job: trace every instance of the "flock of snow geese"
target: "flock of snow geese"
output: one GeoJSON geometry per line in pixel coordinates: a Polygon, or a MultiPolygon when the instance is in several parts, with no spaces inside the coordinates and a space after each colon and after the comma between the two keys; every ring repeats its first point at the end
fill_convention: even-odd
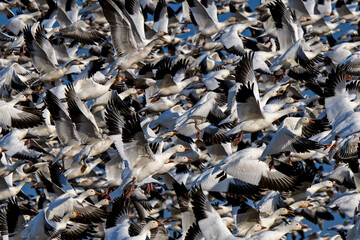
{"type": "Polygon", "coordinates": [[[288,233],[295,239],[360,239],[360,178],[359,171],[360,145],[360,43],[360,12],[357,0],[277,0],[261,1],[253,10],[245,0],[83,0],[1,0],[0,13],[7,17],[0,34],[0,130],[0,239],[217,239],[241,239],[264,240],[284,239],[288,233]]]}

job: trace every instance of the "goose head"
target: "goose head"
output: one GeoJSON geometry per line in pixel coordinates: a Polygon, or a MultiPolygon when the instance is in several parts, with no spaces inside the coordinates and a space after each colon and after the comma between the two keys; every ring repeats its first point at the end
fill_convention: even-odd
{"type": "Polygon", "coordinates": [[[101,194],[93,189],[89,189],[87,190],[83,193],[80,195],[87,196],[85,198],[89,196],[92,196],[99,195],[101,194]]]}
{"type": "Polygon", "coordinates": [[[71,66],[76,65],[80,65],[84,63],[80,61],[81,60],[75,59],[70,61],[67,63],[66,62],[65,68],[69,69],[71,66]]]}
{"type": "Polygon", "coordinates": [[[175,163],[179,164],[184,163],[188,163],[193,161],[189,158],[185,156],[178,156],[180,157],[176,157],[174,160],[175,163]]]}
{"type": "Polygon", "coordinates": [[[304,110],[295,106],[292,106],[287,108],[284,110],[288,113],[294,113],[299,112],[304,110]]]}
{"type": "Polygon", "coordinates": [[[112,201],[108,199],[103,199],[97,203],[96,206],[100,207],[105,206],[111,205],[110,204],[112,201]]]}
{"type": "Polygon", "coordinates": [[[191,99],[186,96],[182,95],[181,95],[176,98],[180,101],[184,101],[189,100],[191,99]]]}
{"type": "Polygon", "coordinates": [[[302,117],[300,120],[300,122],[301,124],[314,123],[314,121],[307,117],[302,117]]]}
{"type": "Polygon", "coordinates": [[[146,225],[146,228],[150,230],[151,229],[158,228],[156,227],[163,226],[164,224],[155,220],[153,220],[149,221],[146,225]]]}
{"type": "Polygon", "coordinates": [[[279,215],[286,215],[291,213],[295,213],[291,210],[289,210],[285,208],[281,208],[276,211],[279,215]]]}
{"type": "Polygon", "coordinates": [[[331,189],[333,187],[334,187],[338,186],[332,182],[333,181],[328,180],[320,183],[318,184],[322,187],[320,188],[331,189]]]}
{"type": "Polygon", "coordinates": [[[182,145],[177,145],[174,147],[176,152],[181,153],[179,152],[184,152],[190,150],[190,148],[188,148],[182,145]]]}
{"type": "Polygon", "coordinates": [[[259,224],[254,224],[252,227],[252,232],[256,232],[260,231],[264,229],[266,229],[266,227],[259,224]]]}
{"type": "Polygon", "coordinates": [[[299,101],[291,97],[286,97],[284,100],[285,104],[289,104],[294,103],[299,101]]]}
{"type": "Polygon", "coordinates": [[[27,101],[30,99],[24,95],[18,95],[20,96],[16,97],[16,100],[21,102],[26,101],[27,101]]]}
{"type": "Polygon", "coordinates": [[[313,205],[306,201],[301,201],[297,202],[293,204],[292,205],[294,209],[299,208],[304,208],[313,206],[313,205]]]}
{"type": "Polygon", "coordinates": [[[296,231],[306,228],[308,228],[308,226],[300,223],[298,222],[296,223],[290,223],[292,224],[288,225],[288,228],[292,231],[296,231]]]}
{"type": "Polygon", "coordinates": [[[71,219],[74,219],[79,217],[83,217],[82,215],[74,211],[68,213],[63,217],[62,222],[66,222],[71,219]]]}

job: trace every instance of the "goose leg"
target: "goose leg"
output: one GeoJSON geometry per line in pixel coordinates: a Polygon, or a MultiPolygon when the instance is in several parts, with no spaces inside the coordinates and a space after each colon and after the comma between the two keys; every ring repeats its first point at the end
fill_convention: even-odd
{"type": "Polygon", "coordinates": [[[284,71],[280,77],[279,81],[282,81],[285,77],[286,75],[286,71],[284,71]]]}
{"type": "Polygon", "coordinates": [[[149,183],[147,186],[147,189],[146,190],[149,195],[150,193],[150,192],[154,190],[153,183],[149,183]]]}
{"type": "Polygon", "coordinates": [[[269,169],[272,170],[274,168],[275,164],[273,158],[269,164],[269,169]]]}
{"type": "Polygon", "coordinates": [[[235,147],[237,145],[241,142],[243,135],[243,131],[241,131],[238,137],[234,139],[233,143],[235,147]]]}
{"type": "Polygon", "coordinates": [[[195,128],[197,132],[196,137],[198,139],[200,139],[201,135],[201,132],[197,125],[195,123],[195,128]]]}
{"type": "Polygon", "coordinates": [[[156,95],[151,101],[151,103],[153,103],[159,100],[160,96],[158,95],[156,95]]]}
{"type": "Polygon", "coordinates": [[[274,84],[276,84],[277,80],[277,76],[280,71],[280,69],[278,69],[275,73],[273,79],[274,84]]]}
{"type": "Polygon", "coordinates": [[[332,151],[337,148],[338,144],[337,139],[334,144],[331,146],[330,151],[332,151]]]}
{"type": "Polygon", "coordinates": [[[106,190],[101,196],[101,197],[106,199],[110,197],[109,192],[110,194],[110,188],[112,187],[108,186],[106,189],[106,190]]]}
{"type": "Polygon", "coordinates": [[[206,38],[204,36],[204,42],[203,40],[202,47],[204,48],[206,44],[206,38]]]}
{"type": "Polygon", "coordinates": [[[257,81],[259,81],[262,76],[260,73],[256,78],[257,81]]]}
{"type": "Polygon", "coordinates": [[[83,163],[80,170],[83,174],[84,173],[87,167],[85,159],[82,160],[83,163]]]}
{"type": "Polygon", "coordinates": [[[134,190],[135,188],[135,184],[136,180],[134,179],[133,181],[130,189],[126,191],[126,197],[129,198],[134,190]]]}
{"type": "Polygon", "coordinates": [[[324,150],[325,150],[331,146],[332,144],[332,142],[329,143],[324,146],[324,150]]]}

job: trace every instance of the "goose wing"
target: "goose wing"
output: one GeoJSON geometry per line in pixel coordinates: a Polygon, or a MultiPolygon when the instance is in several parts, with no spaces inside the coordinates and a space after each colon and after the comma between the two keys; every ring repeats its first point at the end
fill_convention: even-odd
{"type": "Polygon", "coordinates": [[[205,7],[197,0],[190,0],[186,1],[188,2],[192,15],[198,26],[200,31],[204,29],[217,23],[217,20],[214,20],[209,14],[205,7]]]}
{"type": "Polygon", "coordinates": [[[315,150],[321,148],[322,145],[321,145],[314,141],[310,140],[307,139],[303,137],[297,136],[292,132],[286,128],[282,128],[281,130],[277,131],[270,142],[265,149],[261,157],[260,156],[260,160],[263,160],[266,156],[283,152],[297,152],[301,153],[310,151],[311,150],[315,150]]]}
{"type": "Polygon", "coordinates": [[[40,46],[36,40],[35,40],[33,35],[32,35],[30,27],[26,27],[24,31],[24,33],[25,43],[27,48],[30,53],[34,66],[38,71],[39,72],[43,74],[51,72],[56,70],[56,68],[54,64],[50,59],[47,54],[40,46]]]}
{"type": "Polygon", "coordinates": [[[66,100],[68,104],[68,109],[71,119],[75,124],[77,130],[82,141],[83,142],[92,142],[90,141],[101,139],[101,135],[95,119],[93,114],[88,110],[75,91],[72,85],[68,83],[66,90],[65,89],[66,100]]]}
{"type": "Polygon", "coordinates": [[[113,44],[115,50],[117,55],[126,54],[135,51],[138,47],[135,40],[131,24],[127,18],[123,13],[119,7],[111,0],[99,1],[105,16],[110,25],[113,44]]]}
{"type": "Polygon", "coordinates": [[[76,131],[74,124],[71,120],[66,109],[65,108],[58,98],[49,90],[47,90],[46,93],[44,100],[45,103],[52,116],[52,117],[55,122],[57,134],[62,144],[67,145],[79,144],[79,137],[76,131]]]}
{"type": "Polygon", "coordinates": [[[237,103],[238,101],[237,108],[238,118],[240,122],[254,119],[265,118],[261,109],[258,98],[257,100],[254,93],[254,83],[252,84],[248,83],[247,85],[243,84],[240,87],[237,94],[236,93],[236,97],[237,103]]]}

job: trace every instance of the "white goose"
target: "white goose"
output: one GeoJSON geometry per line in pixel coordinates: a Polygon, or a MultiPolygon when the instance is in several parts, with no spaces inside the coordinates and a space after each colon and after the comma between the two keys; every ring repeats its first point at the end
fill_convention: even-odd
{"type": "Polygon", "coordinates": [[[224,28],[230,23],[235,22],[236,19],[232,17],[223,22],[218,22],[217,9],[214,1],[212,0],[202,1],[201,3],[197,0],[188,0],[189,7],[193,15],[193,19],[195,20],[198,27],[200,36],[206,37],[210,37],[224,28]]]}
{"type": "Polygon", "coordinates": [[[189,98],[185,96],[181,95],[179,95],[174,99],[170,99],[167,97],[162,97],[158,100],[155,102],[148,103],[141,111],[153,112],[157,113],[166,111],[167,110],[175,105],[181,101],[189,100],[189,98]]]}
{"type": "Polygon", "coordinates": [[[0,164],[0,177],[2,177],[2,178],[7,176],[16,170],[18,167],[26,162],[25,160],[19,160],[12,164],[10,164],[10,163],[6,157],[5,153],[3,153],[4,149],[1,148],[0,150],[2,155],[1,157],[0,164]]]}
{"type": "MultiPolygon", "coordinates": [[[[140,28],[133,28],[137,26],[129,21],[133,21],[127,17],[125,12],[119,8],[113,0],[107,0],[99,2],[103,10],[104,14],[107,20],[110,24],[111,29],[112,41],[116,54],[118,58],[113,65],[112,71],[116,68],[121,70],[125,70],[147,57],[148,55],[156,44],[161,44],[164,42],[161,40],[156,39],[165,33],[161,32],[153,37],[150,41],[145,41],[145,35],[142,31],[143,31],[143,25],[139,24],[140,28]]],[[[137,14],[133,15],[139,20],[143,22],[143,17],[140,12],[140,16],[137,14]]],[[[136,22],[137,24],[140,22],[136,22]]]]}
{"type": "Polygon", "coordinates": [[[201,232],[206,239],[217,239],[221,240],[228,239],[237,239],[229,230],[226,225],[217,212],[211,205],[205,196],[201,188],[195,187],[192,191],[191,198],[191,202],[193,206],[192,209],[194,213],[197,223],[201,232]]]}
{"type": "Polygon", "coordinates": [[[118,80],[118,78],[117,77],[113,77],[105,82],[105,84],[100,84],[94,81],[94,80],[90,78],[84,79],[78,79],[78,80],[74,82],[74,88],[81,100],[88,100],[97,98],[102,96],[107,93],[112,85],[116,85],[118,80]]]}
{"type": "MultiPolygon", "coordinates": [[[[160,142],[157,154],[153,153],[141,127],[139,117],[136,113],[130,116],[126,116],[125,124],[118,109],[114,105],[108,109],[107,116],[107,124],[111,132],[116,134],[111,136],[114,140],[115,145],[120,155],[125,162],[125,168],[122,173],[122,183],[117,190],[111,193],[111,198],[115,198],[121,195],[124,187],[132,181],[142,182],[144,179],[157,173],[160,168],[168,161],[172,155],[178,152],[183,152],[189,149],[181,145],[177,145],[168,149],[164,152],[161,151],[165,142],[160,142]]],[[[133,189],[135,182],[133,182],[132,189],[133,189]]]]}
{"type": "Polygon", "coordinates": [[[236,134],[240,132],[240,136],[234,140],[234,145],[241,141],[242,135],[245,132],[250,132],[250,133],[259,131],[268,127],[276,120],[286,115],[291,113],[295,113],[303,110],[294,106],[275,112],[264,112],[260,106],[259,101],[255,98],[254,91],[254,85],[250,86],[250,83],[248,86],[242,85],[237,95],[237,101],[241,104],[238,104],[237,112],[238,114],[239,124],[227,132],[227,135],[231,135],[236,134]]]}
{"type": "Polygon", "coordinates": [[[263,152],[263,148],[247,148],[242,150],[228,156],[221,162],[216,166],[214,171],[221,169],[225,173],[235,178],[247,183],[252,184],[256,186],[277,190],[284,190],[288,189],[293,185],[295,180],[292,176],[288,176],[278,171],[274,168],[270,168],[268,164],[259,160],[259,158],[263,152]]]}
{"type": "Polygon", "coordinates": [[[41,124],[43,121],[41,110],[35,108],[16,106],[18,102],[22,101],[26,101],[29,99],[25,96],[21,94],[15,98],[9,101],[0,100],[0,125],[3,127],[15,127],[20,128],[33,127],[41,124]]]}
{"type": "Polygon", "coordinates": [[[277,228],[276,230],[268,231],[263,232],[248,239],[251,240],[275,240],[279,239],[289,232],[293,231],[297,231],[309,227],[306,225],[304,225],[298,222],[291,222],[291,223],[287,225],[283,225],[277,228]]]}
{"type": "Polygon", "coordinates": [[[331,181],[327,180],[316,184],[314,184],[307,188],[303,190],[301,189],[292,193],[291,196],[286,198],[285,202],[290,203],[297,202],[302,200],[306,200],[308,199],[314,194],[322,189],[329,190],[327,189],[331,189],[335,186],[338,186],[331,181]]]}
{"type": "Polygon", "coordinates": [[[266,5],[270,10],[273,20],[275,21],[276,33],[279,40],[280,48],[280,53],[284,53],[291,46],[297,41],[302,38],[304,33],[300,25],[296,23],[296,19],[294,17],[287,9],[285,5],[281,0],[270,2],[266,5]]]}
{"type": "Polygon", "coordinates": [[[38,72],[41,74],[37,81],[50,82],[57,80],[64,76],[71,66],[76,65],[82,64],[82,62],[76,59],[70,61],[63,67],[58,67],[57,64],[56,54],[54,49],[49,41],[46,37],[44,28],[39,25],[39,26],[36,30],[35,36],[33,36],[31,29],[27,28],[24,30],[24,34],[26,46],[29,51],[33,61],[33,63],[38,72]]]}
{"type": "MultiPolygon", "coordinates": [[[[298,136],[288,129],[286,128],[282,128],[276,132],[269,143],[259,159],[264,160],[266,156],[285,152],[298,153],[304,153],[321,148],[323,146],[316,142],[303,137],[298,136]]],[[[316,153],[312,152],[312,155],[316,153]]]]}
{"type": "Polygon", "coordinates": [[[146,224],[142,228],[139,234],[135,236],[129,236],[130,218],[130,199],[120,198],[113,204],[112,212],[109,215],[108,219],[106,223],[105,238],[106,240],[117,239],[137,240],[149,238],[150,234],[149,230],[165,225],[155,220],[151,220],[146,224]]]}
{"type": "Polygon", "coordinates": [[[35,181],[31,178],[26,178],[26,179],[19,182],[18,185],[14,186],[13,187],[12,173],[3,178],[0,178],[0,201],[6,200],[17,195],[20,192],[24,185],[33,181],[35,181]]]}
{"type": "Polygon", "coordinates": [[[24,230],[21,235],[23,238],[30,239],[52,239],[58,237],[62,232],[66,231],[66,229],[68,222],[71,218],[75,218],[79,216],[79,214],[75,212],[71,211],[64,215],[60,221],[56,221],[54,218],[49,218],[49,214],[52,210],[49,206],[44,209],[34,218],[26,225],[24,230]]]}

